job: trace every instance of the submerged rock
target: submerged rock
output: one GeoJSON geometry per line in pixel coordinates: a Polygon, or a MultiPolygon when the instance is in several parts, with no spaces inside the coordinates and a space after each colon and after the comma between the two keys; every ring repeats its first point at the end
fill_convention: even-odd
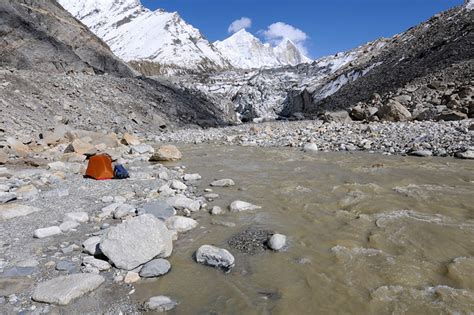
{"type": "Polygon", "coordinates": [[[269,239],[273,234],[273,232],[266,230],[262,230],[255,228],[250,228],[233,236],[229,239],[228,243],[230,247],[239,251],[247,254],[252,255],[265,251],[267,248],[266,244],[269,239]]]}
{"type": "Polygon", "coordinates": [[[169,230],[181,232],[185,232],[193,229],[197,227],[198,226],[198,222],[194,219],[181,216],[175,216],[168,218],[166,221],[166,225],[169,230]]]}
{"type": "Polygon", "coordinates": [[[158,218],[158,219],[165,220],[170,217],[174,216],[176,214],[176,210],[166,202],[157,200],[159,201],[155,201],[144,204],[140,209],[140,212],[145,213],[151,214],[158,218]]]}
{"type": "Polygon", "coordinates": [[[210,185],[214,187],[226,187],[235,186],[235,182],[231,179],[220,179],[222,180],[217,180],[211,183],[210,185]]]}
{"type": "Polygon", "coordinates": [[[39,284],[35,290],[32,297],[34,301],[60,305],[67,305],[73,300],[82,296],[98,288],[105,280],[102,276],[94,274],[75,274],[71,275],[58,277],[39,284]]]}
{"type": "Polygon", "coordinates": [[[148,310],[152,311],[161,312],[169,311],[175,308],[178,304],[177,302],[166,296],[157,296],[150,298],[145,304],[145,308],[148,310]]]}
{"type": "Polygon", "coordinates": [[[230,271],[235,265],[235,259],[233,255],[229,251],[210,245],[203,245],[197,250],[196,255],[196,260],[198,263],[214,267],[220,268],[226,271],[230,271]]]}
{"type": "Polygon", "coordinates": [[[110,229],[100,242],[100,248],[103,254],[118,268],[127,270],[131,270],[151,260],[156,257],[168,257],[171,253],[173,248],[172,241],[172,235],[164,223],[151,214],[147,214],[130,219],[117,226],[110,229]]]}
{"type": "Polygon", "coordinates": [[[229,207],[230,211],[233,212],[251,211],[252,210],[261,209],[261,207],[247,202],[241,201],[234,201],[229,207]]]}

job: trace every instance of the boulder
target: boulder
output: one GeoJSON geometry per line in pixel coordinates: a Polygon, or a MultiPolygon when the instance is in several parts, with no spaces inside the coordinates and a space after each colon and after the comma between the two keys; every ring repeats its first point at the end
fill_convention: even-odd
{"type": "Polygon", "coordinates": [[[235,213],[236,212],[248,211],[252,210],[261,209],[261,207],[247,202],[241,201],[233,201],[229,207],[229,209],[230,211],[235,213]]]}
{"type": "Polygon", "coordinates": [[[140,142],[138,138],[134,135],[128,134],[130,133],[125,133],[122,139],[121,143],[125,145],[136,146],[136,145],[140,145],[140,142]]]}
{"type": "Polygon", "coordinates": [[[94,274],[75,274],[71,275],[58,277],[39,284],[35,290],[32,297],[34,301],[59,305],[67,305],[75,299],[98,288],[105,280],[102,276],[94,274]]]}
{"type": "Polygon", "coordinates": [[[103,254],[118,268],[127,270],[131,270],[151,260],[156,257],[168,257],[171,253],[173,248],[172,241],[172,235],[163,222],[150,214],[146,214],[130,219],[115,227],[109,229],[109,230],[100,242],[100,248],[103,254]]]}
{"type": "Polygon", "coordinates": [[[159,147],[149,160],[152,161],[176,161],[181,160],[182,156],[181,152],[178,150],[176,146],[172,145],[165,145],[160,147],[159,147]]]}
{"type": "Polygon", "coordinates": [[[352,122],[352,120],[347,111],[343,110],[342,111],[328,112],[330,111],[325,112],[322,116],[322,120],[325,122],[329,122],[348,123],[352,122]]]}
{"type": "Polygon", "coordinates": [[[177,302],[166,296],[157,296],[150,298],[145,304],[145,308],[148,310],[158,312],[164,312],[169,311],[175,308],[178,304],[177,302]]]}
{"type": "Polygon", "coordinates": [[[303,150],[303,151],[308,152],[318,152],[318,146],[314,143],[308,143],[304,145],[303,150]]]}
{"type": "Polygon", "coordinates": [[[275,234],[271,236],[268,242],[268,244],[269,248],[275,251],[279,251],[283,249],[286,245],[287,238],[285,235],[279,234],[275,234]]]}
{"type": "Polygon", "coordinates": [[[164,259],[154,259],[143,266],[139,273],[140,277],[145,278],[152,278],[161,276],[166,274],[170,271],[171,267],[171,265],[168,260],[164,259]]]}
{"type": "Polygon", "coordinates": [[[222,269],[226,271],[230,271],[235,265],[235,259],[233,255],[229,251],[210,245],[202,245],[197,251],[195,256],[198,263],[222,269]]]}
{"type": "Polygon", "coordinates": [[[469,117],[467,115],[461,112],[452,110],[447,110],[442,112],[433,118],[435,119],[433,120],[439,121],[443,120],[444,121],[454,121],[466,119],[469,117]]]}
{"type": "Polygon", "coordinates": [[[73,152],[82,155],[89,154],[93,154],[97,151],[95,147],[91,144],[86,142],[79,139],[74,139],[65,150],[64,153],[71,153],[73,152]]]}
{"type": "Polygon", "coordinates": [[[186,232],[195,228],[198,226],[198,222],[194,219],[181,216],[174,216],[167,219],[166,220],[166,225],[169,230],[180,232],[186,232]]]}
{"type": "Polygon", "coordinates": [[[231,179],[220,179],[222,180],[217,180],[212,182],[210,185],[214,187],[227,187],[234,186],[235,184],[235,182],[231,179]]]}
{"type": "Polygon", "coordinates": [[[407,121],[412,120],[412,116],[408,109],[400,103],[394,100],[390,100],[378,111],[377,115],[379,118],[384,120],[397,122],[400,121],[407,121]]]}

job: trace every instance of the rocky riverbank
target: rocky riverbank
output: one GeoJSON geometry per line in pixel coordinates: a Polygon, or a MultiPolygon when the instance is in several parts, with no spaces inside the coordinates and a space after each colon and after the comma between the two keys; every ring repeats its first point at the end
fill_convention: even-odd
{"type": "Polygon", "coordinates": [[[403,155],[407,154],[421,156],[454,156],[462,158],[474,158],[474,119],[465,119],[467,120],[432,122],[428,121],[396,122],[372,122],[368,123],[354,122],[323,122],[322,120],[310,121],[282,122],[271,122],[259,124],[249,124],[237,126],[202,130],[190,129],[185,129],[170,133],[166,133],[156,137],[155,141],[182,143],[207,143],[250,146],[275,147],[281,146],[298,148],[308,151],[363,151],[403,155]]]}
{"type": "MultiPolygon", "coordinates": [[[[147,310],[160,311],[170,310],[180,304],[173,297],[159,296],[138,303],[133,299],[134,284],[144,279],[154,279],[165,276],[173,267],[167,259],[175,249],[173,244],[182,234],[200,226],[195,213],[206,216],[256,210],[260,207],[237,200],[224,209],[212,205],[219,196],[212,189],[227,189],[236,184],[230,179],[206,179],[197,174],[188,174],[185,167],[168,164],[181,160],[181,152],[174,146],[155,147],[143,143],[134,135],[126,134],[120,139],[115,136],[75,130],[64,133],[47,134],[28,146],[14,139],[8,139],[0,171],[0,313],[42,314],[60,312],[75,314],[105,313],[110,314],[124,313],[131,314],[147,310]],[[83,177],[87,163],[86,158],[100,152],[108,153],[115,161],[125,165],[132,176],[124,180],[97,181],[83,177]],[[196,183],[208,181],[205,191],[198,191],[196,183]]],[[[232,253],[226,249],[196,243],[195,261],[190,257],[189,264],[197,263],[230,271],[236,265],[232,253]]],[[[287,240],[270,240],[271,232],[268,236],[268,249],[280,250],[287,240]]]]}

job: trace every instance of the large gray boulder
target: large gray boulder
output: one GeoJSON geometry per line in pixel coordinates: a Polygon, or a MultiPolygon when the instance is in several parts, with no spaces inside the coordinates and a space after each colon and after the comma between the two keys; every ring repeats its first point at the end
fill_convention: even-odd
{"type": "Polygon", "coordinates": [[[82,296],[98,288],[105,280],[102,276],[94,274],[75,274],[71,275],[58,277],[39,284],[35,290],[32,297],[34,301],[60,305],[67,305],[73,300],[82,296]]]}
{"type": "Polygon", "coordinates": [[[100,248],[104,255],[117,267],[121,269],[130,270],[148,262],[156,257],[166,257],[170,256],[173,248],[172,243],[172,235],[164,223],[151,214],[147,214],[131,219],[110,229],[101,241],[100,248]]]}
{"type": "Polygon", "coordinates": [[[377,114],[379,118],[384,120],[397,122],[398,121],[407,121],[412,120],[412,116],[411,114],[405,106],[394,100],[390,100],[387,104],[382,107],[377,114]]]}

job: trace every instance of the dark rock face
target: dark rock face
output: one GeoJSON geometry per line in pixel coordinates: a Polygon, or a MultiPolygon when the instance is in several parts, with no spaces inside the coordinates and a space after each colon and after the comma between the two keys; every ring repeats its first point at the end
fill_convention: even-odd
{"type": "Polygon", "coordinates": [[[133,77],[135,72],[129,66],[113,55],[107,45],[89,31],[86,26],[76,20],[54,0],[5,0],[0,3],[0,66],[9,66],[19,69],[37,70],[47,72],[66,72],[107,73],[123,77],[133,77]]]}
{"type": "Polygon", "coordinates": [[[394,97],[396,101],[403,104],[412,113],[418,114],[421,109],[431,108],[442,104],[455,106],[460,111],[468,115],[468,108],[472,101],[470,94],[474,69],[474,51],[471,46],[474,39],[474,11],[470,11],[461,6],[437,15],[426,22],[410,29],[404,33],[397,35],[388,41],[378,54],[365,63],[360,63],[355,67],[350,67],[337,75],[342,76],[372,68],[369,72],[346,84],[330,97],[315,101],[321,88],[316,88],[311,104],[304,104],[305,113],[309,114],[327,110],[346,109],[356,106],[360,101],[368,105],[375,92],[381,95],[381,102],[376,104],[378,109],[394,97]],[[449,98],[453,90],[461,90],[466,92],[462,96],[449,98]],[[414,109],[418,104],[418,110],[414,109]]]}

